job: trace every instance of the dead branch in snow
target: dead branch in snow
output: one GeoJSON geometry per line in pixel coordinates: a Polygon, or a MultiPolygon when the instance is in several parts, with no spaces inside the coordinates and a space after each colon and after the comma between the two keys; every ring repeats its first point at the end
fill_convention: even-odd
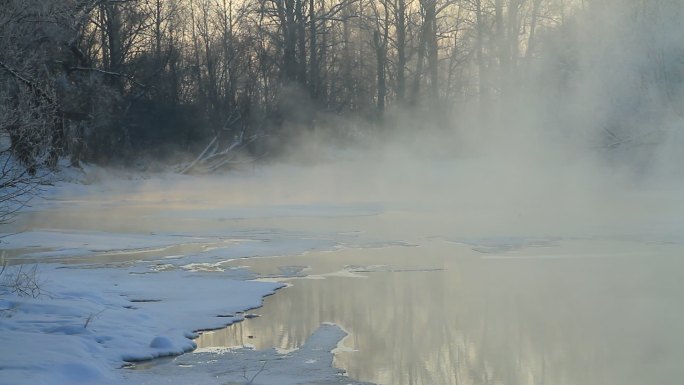
{"type": "Polygon", "coordinates": [[[235,134],[230,144],[224,147],[221,146],[221,138],[222,134],[231,132],[233,127],[242,119],[241,114],[237,111],[228,116],[221,130],[214,137],[204,149],[197,158],[196,158],[180,172],[183,174],[194,172],[214,172],[222,168],[237,164],[251,163],[259,158],[253,158],[249,160],[239,160],[240,155],[245,153],[246,147],[265,136],[253,135],[245,138],[246,125],[243,125],[239,133],[235,134]]]}
{"type": "Polygon", "coordinates": [[[240,156],[248,146],[264,136],[254,135],[244,139],[236,137],[234,141],[224,149],[220,150],[219,143],[219,135],[216,135],[198,157],[181,171],[182,175],[194,172],[214,172],[222,168],[234,165],[254,162],[257,158],[252,158],[248,160],[239,159],[240,156]]]}
{"type": "Polygon", "coordinates": [[[243,378],[247,381],[245,385],[249,385],[253,384],[256,377],[260,375],[265,369],[268,362],[269,361],[263,361],[263,363],[261,367],[251,378],[247,377],[247,369],[243,367],[243,378]]]}
{"type": "Polygon", "coordinates": [[[7,271],[3,268],[4,275],[0,283],[0,288],[4,289],[13,294],[24,297],[38,298],[43,292],[41,288],[41,282],[39,278],[38,269],[37,265],[27,268],[23,265],[20,265],[12,271],[7,271]]]}

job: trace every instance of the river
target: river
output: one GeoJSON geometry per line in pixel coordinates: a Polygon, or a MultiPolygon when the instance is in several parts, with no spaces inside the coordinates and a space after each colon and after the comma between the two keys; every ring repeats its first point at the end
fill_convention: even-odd
{"type": "MultiPolygon", "coordinates": [[[[333,322],[349,333],[334,354],[334,365],[355,379],[385,385],[457,384],[584,385],[681,384],[684,372],[684,245],[676,240],[605,233],[593,236],[591,226],[582,234],[553,231],[529,233],[529,228],[506,228],[493,221],[490,234],[483,233],[483,220],[475,230],[455,212],[412,205],[365,202],[321,203],[283,203],[271,206],[252,203],[234,205],[193,198],[180,202],[144,192],[116,198],[105,195],[77,205],[30,211],[20,216],[13,226],[26,229],[41,228],[143,233],[157,232],[254,238],[264,241],[283,236],[326,240],[334,247],[313,248],[299,255],[248,255],[220,262],[221,267],[247,267],[261,279],[285,282],[288,286],[266,300],[262,308],[252,311],[259,315],[221,330],[203,333],[197,341],[200,348],[250,346],[259,349],[277,348],[286,351],[299,348],[322,323],[333,322]]],[[[163,258],[173,254],[209,249],[217,245],[215,239],[204,243],[132,253],[108,253],[70,258],[72,262],[114,261],[163,258]]]]}

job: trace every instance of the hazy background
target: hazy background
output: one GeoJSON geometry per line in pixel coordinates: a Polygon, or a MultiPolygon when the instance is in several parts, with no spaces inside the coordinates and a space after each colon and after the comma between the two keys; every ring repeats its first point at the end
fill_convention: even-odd
{"type": "Polygon", "coordinates": [[[679,1],[501,0],[391,0],[319,2],[268,1],[264,3],[155,0],[151,2],[32,2],[11,1],[1,10],[0,130],[4,133],[2,191],[15,184],[40,182],[42,173],[91,163],[100,167],[86,178],[106,183],[113,169],[145,174],[168,170],[201,176],[188,193],[181,184],[173,188],[140,181],[143,194],[203,196],[207,201],[243,204],[290,204],[312,202],[370,202],[435,210],[434,216],[457,216],[463,228],[525,233],[583,231],[677,233],[681,199],[684,61],[684,30],[680,22],[684,7],[679,1]]]}

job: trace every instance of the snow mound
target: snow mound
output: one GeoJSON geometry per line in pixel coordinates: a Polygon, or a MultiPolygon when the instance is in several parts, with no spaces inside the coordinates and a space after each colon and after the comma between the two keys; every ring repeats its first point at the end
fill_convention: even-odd
{"type": "Polygon", "coordinates": [[[48,264],[40,267],[39,272],[43,280],[42,295],[36,298],[18,296],[7,291],[0,292],[0,339],[4,347],[0,350],[0,385],[120,384],[124,382],[120,368],[127,361],[137,361],[181,354],[195,349],[196,345],[190,338],[196,337],[195,330],[218,328],[243,319],[216,317],[220,314],[235,313],[260,306],[263,296],[273,294],[282,284],[235,280],[227,273],[209,273],[178,271],[140,273],[141,266],[122,268],[93,268],[85,269],[48,264]]]}
{"type": "Polygon", "coordinates": [[[176,348],[170,338],[163,336],[157,336],[151,341],[150,346],[151,348],[160,349],[172,350],[176,348]]]}

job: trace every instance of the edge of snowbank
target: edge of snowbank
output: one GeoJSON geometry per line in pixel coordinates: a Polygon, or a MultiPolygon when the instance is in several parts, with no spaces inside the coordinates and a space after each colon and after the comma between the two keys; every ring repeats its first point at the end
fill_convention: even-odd
{"type": "MultiPolygon", "coordinates": [[[[122,383],[122,374],[115,370],[126,361],[135,361],[180,354],[194,349],[196,344],[192,340],[197,334],[192,331],[219,328],[242,320],[241,312],[261,306],[263,297],[272,294],[283,285],[277,283],[235,280],[230,271],[216,272],[183,271],[141,272],[139,268],[94,268],[41,265],[39,271],[42,295],[37,298],[23,297],[4,292],[0,300],[0,337],[5,347],[0,350],[0,369],[3,373],[1,384],[69,384],[90,383],[113,384],[122,383]]],[[[20,267],[10,267],[6,274],[10,274],[20,267]]]]}

